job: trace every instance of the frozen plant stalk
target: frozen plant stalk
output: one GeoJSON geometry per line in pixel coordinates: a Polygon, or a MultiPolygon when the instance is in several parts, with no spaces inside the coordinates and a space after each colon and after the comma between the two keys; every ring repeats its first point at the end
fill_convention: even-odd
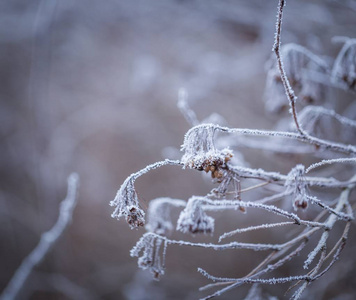
{"type": "Polygon", "coordinates": [[[117,219],[124,217],[131,228],[137,228],[145,224],[145,213],[141,207],[134,183],[138,178],[154,169],[169,165],[210,173],[212,181],[216,186],[207,195],[193,196],[188,199],[156,198],[149,203],[146,232],[131,251],[131,256],[139,257],[138,264],[140,268],[149,270],[157,280],[163,274],[165,257],[168,244],[218,250],[243,249],[266,252],[265,258],[245,276],[240,278],[225,278],[215,276],[200,268],[199,273],[214,282],[200,289],[204,290],[212,288],[218,289],[204,299],[212,298],[247,283],[254,284],[249,296],[257,293],[257,285],[291,283],[290,289],[295,289],[291,299],[299,299],[308,285],[320,278],[335,264],[345,246],[350,228],[350,222],[354,220],[355,199],[350,195],[356,184],[355,166],[356,146],[351,144],[333,141],[333,136],[320,136],[320,126],[327,126],[329,121],[337,122],[341,128],[347,128],[352,137],[356,130],[356,122],[330,109],[323,108],[325,87],[340,88],[353,92],[355,88],[355,39],[347,39],[337,58],[332,69],[320,58],[303,47],[295,44],[281,46],[282,19],[285,1],[279,0],[277,15],[276,31],[273,49],[275,56],[268,72],[265,96],[271,97],[266,103],[268,110],[277,111],[283,106],[289,107],[293,126],[285,131],[280,131],[223,127],[218,124],[199,124],[196,114],[188,105],[185,90],[180,90],[178,106],[187,120],[193,127],[186,133],[182,147],[183,155],[180,161],[166,160],[152,164],[129,176],[121,186],[115,198],[110,204],[115,207],[112,216],[117,219]],[[292,153],[304,154],[315,158],[328,157],[307,167],[301,164],[295,165],[287,175],[233,164],[233,153],[238,154],[236,138],[242,146],[279,152],[282,146],[292,153]],[[221,212],[235,210],[237,214],[245,213],[253,215],[257,209],[271,217],[269,222],[231,230],[221,235],[216,243],[198,243],[167,237],[173,234],[175,229],[189,235],[209,234],[213,240],[215,221],[209,212],[221,212]],[[222,244],[222,239],[237,238],[239,234],[257,230],[271,231],[276,228],[285,228],[286,233],[295,233],[281,243],[243,243],[236,240],[222,244]],[[312,243],[312,250],[306,255],[304,265],[305,273],[278,277],[275,271],[282,266],[291,263],[302,251],[307,243],[312,243]],[[247,202],[243,193],[269,185],[274,194],[247,202]],[[348,181],[335,179],[333,172],[335,166],[341,163],[351,165],[348,181]],[[337,222],[344,224],[344,230],[332,247],[327,247],[329,236],[337,222]],[[221,132],[229,135],[230,147],[218,147],[217,136],[221,132]],[[327,194],[332,188],[341,193],[333,202],[328,200],[327,194]],[[300,116],[297,110],[298,93],[306,106],[300,116]],[[180,210],[178,221],[172,218],[171,210],[180,210]],[[291,205],[281,208],[282,199],[292,200],[291,205]],[[322,197],[314,195],[315,189],[326,191],[322,197]],[[262,143],[249,141],[250,136],[263,139],[262,143]],[[276,142],[286,141],[278,147],[269,146],[276,142]],[[318,168],[323,168],[323,176],[318,176],[318,168]],[[274,214],[283,221],[273,221],[274,214]],[[299,213],[308,210],[308,216],[299,213]],[[295,147],[300,143],[304,147],[295,147]],[[297,228],[291,231],[291,225],[297,228]],[[248,187],[243,189],[241,183],[248,187]]]}

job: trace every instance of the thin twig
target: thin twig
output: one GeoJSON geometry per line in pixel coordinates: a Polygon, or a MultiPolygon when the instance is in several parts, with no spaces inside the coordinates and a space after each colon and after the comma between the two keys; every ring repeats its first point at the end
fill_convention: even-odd
{"type": "Polygon", "coordinates": [[[283,8],[285,4],[285,0],[279,0],[278,10],[277,15],[276,29],[274,45],[273,46],[273,50],[275,53],[277,60],[278,67],[283,85],[285,89],[288,98],[291,111],[297,130],[302,137],[306,134],[302,129],[299,123],[295,106],[297,97],[296,97],[287,77],[286,73],[284,69],[283,63],[280,52],[281,40],[280,42],[281,36],[283,12],[283,8]]]}
{"type": "Polygon", "coordinates": [[[241,233],[247,232],[255,230],[272,228],[277,227],[279,227],[287,225],[294,225],[297,223],[293,222],[279,222],[281,223],[276,223],[264,224],[255,226],[251,226],[246,228],[238,229],[225,233],[219,237],[219,242],[223,239],[229,237],[230,237],[236,234],[241,233]]]}
{"type": "Polygon", "coordinates": [[[34,268],[42,261],[53,247],[63,233],[66,228],[71,222],[73,213],[77,200],[77,193],[79,182],[78,174],[74,173],[68,177],[68,190],[66,198],[61,202],[59,216],[57,221],[53,227],[48,231],[42,234],[39,243],[36,247],[23,261],[17,270],[0,297],[0,300],[10,300],[15,299],[23,287],[34,268]]]}
{"type": "Polygon", "coordinates": [[[338,163],[356,163],[356,158],[339,158],[335,159],[323,160],[317,163],[311,165],[306,169],[305,173],[307,173],[314,169],[319,167],[322,166],[329,164],[338,163]]]}

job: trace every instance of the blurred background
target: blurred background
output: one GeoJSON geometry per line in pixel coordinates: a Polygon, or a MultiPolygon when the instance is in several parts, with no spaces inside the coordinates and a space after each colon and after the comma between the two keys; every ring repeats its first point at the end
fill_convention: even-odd
{"type": "MultiPolygon", "coordinates": [[[[0,0],[0,177],[0,291],[4,288],[21,262],[36,246],[42,233],[52,227],[58,217],[59,205],[66,193],[66,179],[73,170],[80,175],[79,198],[72,223],[46,258],[32,274],[22,291],[21,299],[196,299],[205,294],[197,289],[209,282],[195,271],[198,266],[217,276],[242,276],[261,258],[260,254],[235,251],[221,253],[172,246],[168,248],[166,275],[158,282],[152,281],[149,273],[138,271],[136,258],[130,258],[129,251],[146,230],[130,230],[124,220],[117,221],[111,218],[112,209],[109,202],[127,176],[150,163],[161,160],[169,155],[176,156],[184,135],[190,127],[176,106],[179,87],[188,91],[188,101],[201,121],[214,112],[223,116],[231,127],[271,129],[281,117],[266,114],[264,109],[265,63],[269,59],[273,42],[277,1],[245,0],[139,1],[110,0],[104,1],[0,0]]],[[[287,2],[281,43],[296,42],[324,57],[335,57],[341,45],[331,43],[331,38],[338,35],[356,37],[356,2],[351,0],[329,1],[303,0],[287,2]]],[[[138,179],[137,188],[144,207],[154,198],[165,196],[187,199],[192,195],[205,195],[213,185],[202,178],[200,173],[172,167],[164,167],[138,179]]],[[[345,271],[325,277],[329,287],[324,284],[314,299],[355,299],[355,267],[343,265],[345,271]]],[[[302,161],[301,157],[277,156],[253,151],[244,153],[248,165],[286,173],[297,163],[302,161]]],[[[236,217],[233,213],[217,214],[216,223],[221,224],[220,230],[236,228],[236,217]]],[[[248,287],[242,287],[225,295],[220,299],[243,299],[248,287]]],[[[267,292],[282,297],[288,286],[266,288],[267,292]]],[[[351,100],[335,90],[330,96],[346,101],[351,100]]],[[[351,255],[356,249],[351,243],[342,255],[351,255]]],[[[210,241],[212,237],[197,237],[192,240],[210,241]]],[[[181,234],[174,234],[175,239],[186,238],[181,234]]]]}

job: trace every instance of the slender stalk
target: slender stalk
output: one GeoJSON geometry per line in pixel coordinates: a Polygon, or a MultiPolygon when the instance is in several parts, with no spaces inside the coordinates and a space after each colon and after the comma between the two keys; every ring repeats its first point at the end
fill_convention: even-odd
{"type": "Polygon", "coordinates": [[[73,173],[68,177],[68,190],[67,195],[60,205],[60,210],[58,220],[50,230],[42,234],[39,243],[31,253],[25,258],[4,290],[0,297],[0,300],[11,300],[17,297],[35,267],[43,260],[59,239],[70,223],[72,218],[73,212],[77,202],[77,193],[79,181],[79,178],[77,174],[73,173]]]}

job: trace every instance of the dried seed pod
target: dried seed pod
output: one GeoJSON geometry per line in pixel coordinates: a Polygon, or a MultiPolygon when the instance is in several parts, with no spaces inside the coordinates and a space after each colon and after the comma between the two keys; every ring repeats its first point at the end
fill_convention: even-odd
{"type": "Polygon", "coordinates": [[[246,212],[246,208],[241,206],[240,205],[239,210],[244,213],[246,212]]]}
{"type": "Polygon", "coordinates": [[[224,160],[225,162],[226,163],[230,161],[232,157],[232,155],[229,155],[225,156],[224,160]]]}
{"type": "Polygon", "coordinates": [[[223,177],[223,172],[220,170],[215,170],[214,174],[215,178],[219,178],[219,179],[223,177]]]}
{"type": "Polygon", "coordinates": [[[299,208],[306,209],[308,205],[308,202],[306,200],[300,199],[299,200],[295,200],[294,205],[295,207],[299,208]]]}
{"type": "Polygon", "coordinates": [[[142,210],[135,207],[133,207],[129,209],[129,212],[131,212],[127,215],[126,220],[130,227],[140,227],[144,226],[145,223],[144,218],[144,214],[142,210]]]}

